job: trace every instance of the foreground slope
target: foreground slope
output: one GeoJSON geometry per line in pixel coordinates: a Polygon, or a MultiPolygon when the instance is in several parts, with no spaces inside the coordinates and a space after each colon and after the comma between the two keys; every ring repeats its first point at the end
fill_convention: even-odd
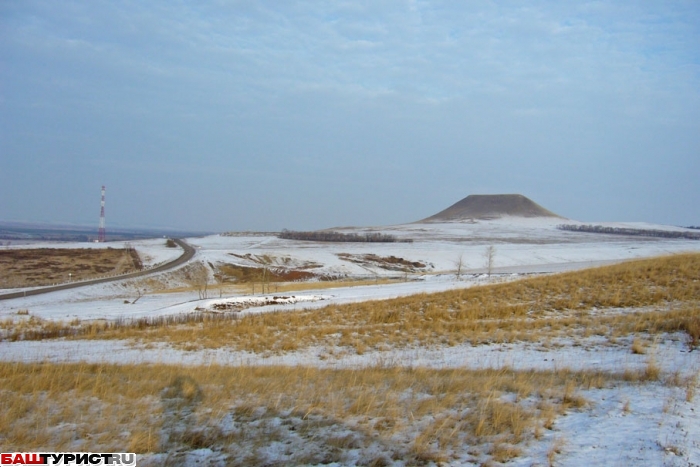
{"type": "Polygon", "coordinates": [[[700,464],[698,376],[700,362],[691,350],[700,346],[699,281],[700,257],[696,254],[626,263],[605,268],[378,302],[242,316],[217,314],[204,319],[147,325],[88,323],[74,339],[4,342],[3,358],[14,362],[0,365],[4,413],[0,420],[0,444],[14,450],[60,451],[65,450],[138,452],[140,465],[409,465],[694,465],[700,464]],[[99,420],[84,415],[89,409],[100,413],[99,420]]]}

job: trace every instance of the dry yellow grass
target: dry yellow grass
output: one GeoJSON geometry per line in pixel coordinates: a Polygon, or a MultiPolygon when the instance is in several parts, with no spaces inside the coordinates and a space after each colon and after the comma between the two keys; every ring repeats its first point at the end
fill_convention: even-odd
{"type": "MultiPolygon", "coordinates": [[[[200,316],[188,323],[163,320],[152,327],[143,322],[132,325],[121,323],[90,323],[77,326],[74,333],[87,337],[136,339],[142,341],[163,341],[188,349],[228,347],[239,350],[268,353],[288,352],[311,346],[342,347],[359,353],[396,348],[524,341],[546,342],[555,337],[583,338],[593,335],[605,336],[612,342],[626,335],[685,332],[690,346],[696,346],[700,337],[700,254],[688,254],[631,262],[608,267],[433,294],[423,294],[389,300],[330,306],[321,309],[248,315],[239,319],[212,317],[210,322],[200,316]]],[[[632,351],[642,351],[642,347],[636,346],[632,351]]]]}
{"type": "MultiPolygon", "coordinates": [[[[547,343],[550,338],[605,336],[612,342],[627,335],[685,332],[690,346],[697,347],[700,337],[700,254],[687,254],[632,262],[608,267],[433,294],[423,294],[389,300],[330,306],[320,309],[250,315],[237,319],[235,313],[228,316],[196,316],[141,321],[133,324],[121,322],[63,323],[47,322],[36,319],[0,323],[6,339],[30,339],[76,335],[88,338],[124,338],[142,341],[163,341],[187,349],[228,347],[239,350],[268,353],[288,352],[311,346],[325,346],[330,349],[345,348],[361,354],[373,350],[437,345],[478,344],[519,341],[547,343]]],[[[631,351],[640,353],[643,349],[638,341],[631,351]]]]}
{"type": "Polygon", "coordinates": [[[646,347],[644,343],[638,338],[634,338],[631,348],[632,353],[637,354],[646,354],[646,347]]]}
{"type": "Polygon", "coordinates": [[[99,248],[80,248],[76,249],[56,248],[0,249],[0,288],[7,288],[41,286],[100,277],[109,274],[119,274],[140,269],[142,265],[139,257],[135,250],[131,249],[99,248]]]}
{"type": "MultiPolygon", "coordinates": [[[[540,371],[380,368],[329,370],[301,367],[190,367],[163,365],[51,364],[0,363],[0,444],[6,450],[60,450],[160,452],[207,447],[234,455],[243,452],[254,454],[275,440],[300,437],[301,442],[319,442],[319,458],[307,459],[308,463],[319,463],[332,450],[341,462],[343,447],[365,447],[378,441],[390,455],[418,463],[447,458],[464,444],[492,446],[489,456],[499,462],[519,454],[519,444],[532,438],[537,430],[547,429],[547,420],[581,404],[571,402],[573,387],[584,389],[623,383],[624,375],[587,371],[540,371]]],[[[264,464],[264,456],[258,455],[240,464],[264,464]]],[[[289,463],[302,461],[290,454],[289,463]]]]}
{"type": "MultiPolygon", "coordinates": [[[[380,443],[382,455],[361,460],[366,465],[385,465],[391,457],[405,459],[411,464],[446,461],[462,445],[483,446],[475,451],[472,462],[503,462],[520,454],[523,443],[553,428],[556,418],[566,410],[584,410],[588,403],[580,391],[609,385],[659,381],[663,376],[652,356],[645,369],[614,374],[590,371],[437,370],[383,367],[348,370],[326,370],[314,368],[139,365],[0,363],[0,444],[7,450],[59,450],[165,452],[210,447],[227,454],[232,465],[265,465],[265,447],[272,442],[289,441],[315,445],[314,449],[291,449],[284,459],[291,464],[342,462],[346,451],[380,443]]],[[[149,342],[164,341],[183,348],[228,347],[256,352],[287,352],[315,345],[361,353],[392,348],[521,341],[546,343],[551,337],[607,336],[612,341],[623,336],[636,336],[639,352],[655,333],[686,332],[689,345],[697,345],[700,316],[700,255],[679,255],[598,269],[442,293],[300,311],[262,314],[230,319],[201,314],[183,321],[165,319],[151,323],[49,323],[26,314],[2,325],[7,339],[35,338],[75,334],[84,338],[125,338],[149,342]]],[[[675,385],[686,384],[686,399],[693,400],[697,380],[677,381],[675,385]]],[[[555,442],[547,457],[552,463],[562,447],[555,442]]]]}

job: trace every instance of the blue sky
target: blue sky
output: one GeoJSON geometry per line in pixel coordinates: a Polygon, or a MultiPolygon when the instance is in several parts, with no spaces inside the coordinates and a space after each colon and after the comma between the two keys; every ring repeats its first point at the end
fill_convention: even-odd
{"type": "Polygon", "coordinates": [[[0,0],[0,219],[98,224],[100,185],[107,185],[107,224],[205,230],[241,230],[310,229],[350,225],[379,225],[409,222],[431,215],[470,194],[521,193],[561,215],[584,221],[643,221],[683,225],[700,225],[700,1],[492,2],[353,1],[349,2],[142,1],[0,0]]]}

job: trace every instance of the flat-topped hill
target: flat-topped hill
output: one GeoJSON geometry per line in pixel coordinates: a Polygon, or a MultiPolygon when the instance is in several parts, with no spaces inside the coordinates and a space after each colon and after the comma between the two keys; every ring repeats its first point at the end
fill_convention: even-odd
{"type": "Polygon", "coordinates": [[[532,218],[533,217],[561,217],[520,194],[500,194],[496,195],[471,195],[465,198],[442,211],[419,222],[456,221],[474,219],[492,219],[507,216],[532,218]]]}

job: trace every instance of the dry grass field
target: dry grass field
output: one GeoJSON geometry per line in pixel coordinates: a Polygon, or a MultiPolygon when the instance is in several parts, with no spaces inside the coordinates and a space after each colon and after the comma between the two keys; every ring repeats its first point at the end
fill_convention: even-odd
{"type": "Polygon", "coordinates": [[[641,372],[633,375],[582,371],[445,370],[376,367],[352,370],[328,370],[300,367],[183,367],[170,365],[36,364],[0,363],[0,442],[5,450],[40,450],[125,451],[141,453],[183,451],[201,448],[215,449],[228,455],[228,465],[266,465],[265,452],[271,444],[285,442],[280,457],[290,465],[347,462],[349,452],[355,450],[362,465],[387,465],[390,459],[401,459],[411,466],[449,460],[458,445],[473,445],[472,460],[487,459],[502,462],[520,455],[520,443],[540,438],[564,411],[584,409],[588,401],[578,391],[624,384],[638,384],[659,378],[656,373],[641,372]]]}
{"type": "Polygon", "coordinates": [[[129,339],[143,343],[163,342],[190,350],[201,348],[223,348],[273,354],[325,346],[329,353],[348,351],[361,354],[367,351],[425,347],[468,343],[474,345],[508,342],[537,342],[545,344],[553,338],[603,336],[614,346],[620,337],[639,334],[648,339],[659,333],[685,332],[690,347],[698,346],[700,339],[700,254],[686,254],[632,262],[590,270],[525,279],[520,281],[378,301],[330,306],[293,312],[275,312],[242,316],[194,314],[173,319],[140,320],[136,322],[85,322],[61,323],[38,320],[2,323],[9,340],[33,339],[70,335],[80,338],[129,339]]]}
{"type": "Polygon", "coordinates": [[[108,274],[118,274],[140,269],[142,265],[137,252],[132,249],[99,248],[89,249],[36,248],[34,249],[14,249],[0,250],[0,288],[12,288],[42,286],[94,278],[108,274]]]}
{"type": "MultiPolygon", "coordinates": [[[[452,461],[494,466],[522,455],[524,447],[548,436],[561,414],[589,410],[587,391],[640,385],[681,389],[687,402],[694,400],[698,377],[667,372],[650,354],[645,369],[594,370],[448,369],[409,368],[386,364],[350,369],[323,369],[314,367],[185,365],[164,364],[0,363],[0,444],[7,450],[40,450],[125,451],[149,454],[151,465],[182,465],[184,454],[204,448],[214,452],[223,465],[291,465],[332,463],[362,465],[433,465],[452,461]]],[[[481,345],[502,342],[526,342],[546,346],[557,337],[575,341],[598,335],[607,346],[623,346],[629,354],[647,354],[657,336],[681,336],[690,350],[700,346],[700,254],[686,254],[624,263],[607,267],[432,294],[304,310],[247,315],[227,314],[195,314],[176,319],[111,322],[49,322],[33,318],[3,323],[6,339],[17,340],[64,336],[75,339],[122,339],[143,345],[162,344],[184,349],[223,348],[272,355],[319,347],[329,354],[446,347],[459,344],[481,345]]],[[[547,458],[553,466],[563,441],[553,441],[547,458]]]]}

